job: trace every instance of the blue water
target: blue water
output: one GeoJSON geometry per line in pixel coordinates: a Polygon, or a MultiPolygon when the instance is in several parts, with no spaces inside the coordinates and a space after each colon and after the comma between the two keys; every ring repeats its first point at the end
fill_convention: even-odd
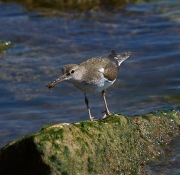
{"type": "MultiPolygon", "coordinates": [[[[122,63],[120,72],[117,81],[107,91],[107,100],[110,111],[114,113],[120,113],[131,116],[161,109],[165,109],[174,108],[180,105],[180,0],[160,0],[156,2],[144,3],[128,4],[122,9],[115,11],[71,12],[28,12],[25,7],[14,3],[9,3],[5,4],[0,1],[0,40],[9,41],[13,42],[13,47],[0,56],[0,147],[15,139],[40,130],[42,126],[52,123],[65,122],[74,122],[88,119],[83,93],[68,82],[63,82],[57,85],[53,90],[49,90],[45,85],[57,78],[61,75],[61,68],[65,65],[71,63],[79,63],[91,57],[109,55],[110,49],[114,49],[119,54],[129,50],[133,53],[126,61],[122,63]]],[[[102,117],[101,113],[104,109],[103,101],[100,94],[89,94],[88,96],[92,113],[96,118],[102,117]]]]}
{"type": "Polygon", "coordinates": [[[175,138],[174,138],[172,142],[168,145],[166,146],[167,148],[166,153],[167,155],[158,159],[157,161],[151,163],[147,166],[146,167],[151,174],[154,175],[179,175],[180,173],[180,140],[180,136],[179,136],[175,138]]]}

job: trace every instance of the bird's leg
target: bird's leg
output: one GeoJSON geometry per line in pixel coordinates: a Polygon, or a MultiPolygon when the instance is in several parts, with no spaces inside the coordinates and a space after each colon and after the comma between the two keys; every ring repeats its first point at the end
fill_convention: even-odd
{"type": "Polygon", "coordinates": [[[108,108],[105,96],[106,95],[106,91],[104,89],[102,92],[102,96],[104,101],[105,107],[105,114],[102,118],[102,119],[106,118],[111,115],[111,114],[108,108]]]}
{"type": "Polygon", "coordinates": [[[87,108],[90,119],[90,121],[93,121],[94,117],[92,117],[89,106],[88,102],[89,102],[87,98],[86,93],[84,91],[85,101],[87,108]]]}

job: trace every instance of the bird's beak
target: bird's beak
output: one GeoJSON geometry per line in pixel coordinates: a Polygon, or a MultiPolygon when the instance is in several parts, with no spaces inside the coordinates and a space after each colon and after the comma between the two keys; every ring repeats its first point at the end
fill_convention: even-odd
{"type": "Polygon", "coordinates": [[[46,85],[48,88],[52,88],[58,83],[67,79],[67,75],[65,74],[63,75],[57,79],[55,80],[51,83],[46,84],[46,85]]]}

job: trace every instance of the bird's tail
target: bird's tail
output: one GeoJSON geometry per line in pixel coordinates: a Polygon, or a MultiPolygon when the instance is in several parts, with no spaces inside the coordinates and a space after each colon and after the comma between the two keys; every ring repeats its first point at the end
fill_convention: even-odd
{"type": "Polygon", "coordinates": [[[131,54],[131,52],[124,52],[123,54],[119,55],[118,56],[114,50],[111,50],[109,57],[110,59],[114,59],[118,60],[118,64],[120,67],[120,64],[128,58],[131,54]]]}
{"type": "Polygon", "coordinates": [[[131,54],[131,52],[124,52],[123,54],[119,55],[117,55],[118,61],[118,62],[122,62],[121,63],[127,59],[131,54]]]}

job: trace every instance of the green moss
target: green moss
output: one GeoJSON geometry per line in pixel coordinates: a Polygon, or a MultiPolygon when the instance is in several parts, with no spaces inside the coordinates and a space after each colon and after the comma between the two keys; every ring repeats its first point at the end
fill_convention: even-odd
{"type": "Polygon", "coordinates": [[[93,163],[93,159],[90,157],[88,157],[88,172],[91,173],[93,172],[94,173],[93,163]]]}
{"type": "Polygon", "coordinates": [[[41,128],[41,131],[48,130],[46,129],[50,127],[54,125],[52,124],[48,124],[50,125],[46,125],[41,128]]]}
{"type": "MultiPolygon", "coordinates": [[[[86,0],[81,1],[73,0],[67,0],[69,1],[59,0],[54,1],[48,0],[45,1],[41,0],[33,0],[29,1],[19,0],[3,0],[3,2],[15,2],[20,3],[26,6],[26,8],[32,11],[32,10],[51,11],[85,11],[85,12],[94,10],[103,9],[108,6],[115,8],[113,9],[118,9],[126,5],[126,1],[122,0],[107,0],[103,1],[97,0],[90,0],[92,1],[86,0]]],[[[137,0],[133,0],[135,1],[137,0]]]]}
{"type": "Polygon", "coordinates": [[[150,121],[150,120],[149,116],[145,115],[143,115],[142,118],[147,120],[150,121]]]}
{"type": "Polygon", "coordinates": [[[13,48],[13,44],[9,41],[7,42],[0,40],[0,55],[1,55],[5,52],[3,51],[9,50],[12,46],[13,48]]]}
{"type": "Polygon", "coordinates": [[[57,130],[59,131],[57,132],[61,140],[63,140],[64,134],[64,130],[63,129],[59,129],[61,130],[57,130]]]}
{"type": "Polygon", "coordinates": [[[69,157],[70,153],[70,151],[67,145],[66,147],[65,145],[64,150],[64,155],[66,155],[66,157],[69,157]]]}
{"type": "Polygon", "coordinates": [[[53,155],[49,157],[49,159],[52,163],[56,163],[54,164],[60,165],[59,160],[57,157],[58,156],[53,155]]]}
{"type": "MultiPolygon", "coordinates": [[[[63,174],[139,174],[143,169],[143,164],[145,164],[154,157],[160,156],[159,153],[163,152],[163,147],[171,140],[173,136],[177,135],[179,131],[180,114],[179,110],[172,110],[168,111],[158,111],[156,112],[134,117],[128,117],[120,115],[115,115],[105,120],[92,122],[88,121],[85,121],[74,124],[59,124],[46,127],[39,132],[26,138],[21,139],[18,141],[13,143],[8,147],[4,147],[1,151],[9,150],[12,147],[18,147],[21,151],[22,144],[28,139],[35,145],[37,150],[45,164],[48,164],[53,174],[59,175],[63,174]]],[[[0,158],[0,163],[4,163],[8,164],[8,160],[0,158]]]]}

